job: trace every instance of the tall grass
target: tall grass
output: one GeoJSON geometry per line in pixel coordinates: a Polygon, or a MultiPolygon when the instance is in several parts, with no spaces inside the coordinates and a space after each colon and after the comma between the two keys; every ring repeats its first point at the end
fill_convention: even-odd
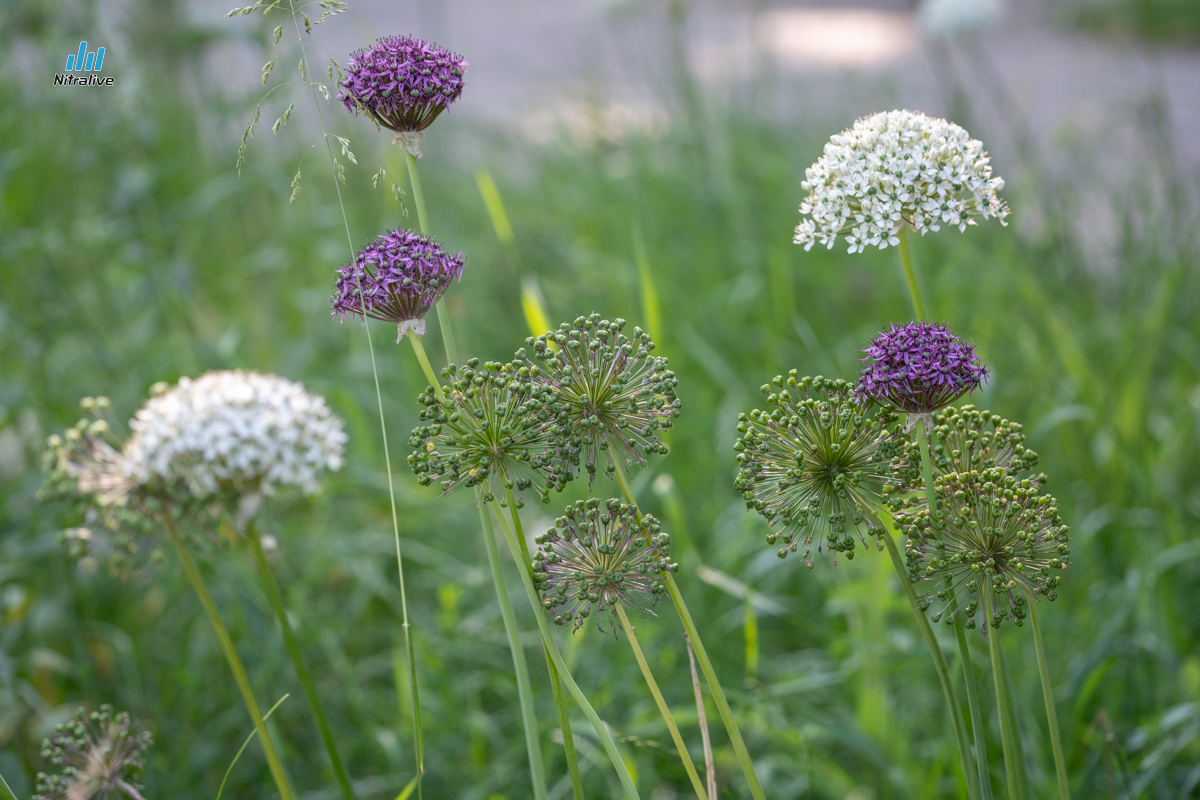
{"type": "MultiPolygon", "coordinates": [[[[226,366],[274,370],[326,396],[350,425],[349,465],[317,500],[281,499],[278,570],[297,631],[360,797],[395,797],[411,773],[411,745],[390,518],[365,341],[329,319],[326,299],[345,246],[340,216],[314,176],[291,207],[286,203],[298,156],[253,159],[240,181],[233,167],[243,113],[190,77],[206,46],[161,3],[139,3],[128,37],[144,56],[133,91],[102,97],[48,91],[62,41],[87,37],[89,13],[48,17],[33,3],[5,7],[3,67],[30,80],[0,82],[0,727],[0,771],[21,797],[40,768],[39,738],[82,702],[109,701],[152,723],[158,740],[146,769],[147,796],[212,797],[248,726],[202,611],[176,567],[157,567],[126,583],[75,569],[54,541],[57,530],[79,522],[35,501],[41,436],[78,418],[78,398],[104,392],[127,417],[153,382],[226,366]]],[[[745,112],[709,111],[700,145],[694,127],[676,126],[656,138],[535,148],[446,118],[447,136],[425,145],[440,179],[428,187],[429,208],[448,244],[469,254],[467,274],[448,299],[462,353],[506,360],[527,335],[520,292],[475,181],[475,168],[488,168],[503,199],[526,277],[537,279],[551,320],[593,310],[641,322],[648,277],[657,294],[659,352],[670,357],[684,407],[665,456],[633,482],[640,505],[687,535],[678,576],[710,651],[725,685],[770,797],[843,797],[860,785],[879,798],[955,798],[955,749],[943,720],[940,691],[906,604],[880,552],[803,573],[775,556],[732,488],[735,415],[756,402],[758,386],[783,369],[853,377],[859,349],[881,325],[911,317],[894,254],[805,253],[789,244],[802,174],[828,135],[868,108],[783,129],[745,112]],[[447,142],[458,136],[488,143],[479,163],[468,164],[447,142]],[[671,475],[674,489],[650,490],[660,475],[671,475]]],[[[951,321],[993,366],[992,386],[974,401],[1024,423],[1076,540],[1060,599],[1041,616],[1075,796],[1173,798],[1195,791],[1200,697],[1200,538],[1200,317],[1194,205],[1153,206],[1150,184],[1115,195],[1115,270],[1097,270],[1072,237],[1021,238],[1024,197],[1011,194],[1016,224],[914,240],[915,267],[933,318],[951,321]]],[[[401,474],[397,483],[422,698],[428,797],[526,797],[529,781],[510,659],[470,501],[436,500],[401,474]]],[[[616,727],[645,796],[658,785],[689,786],[654,703],[637,682],[634,656],[591,635],[563,653],[599,714],[616,727]]],[[[299,696],[273,617],[244,554],[216,542],[201,566],[238,642],[249,672],[260,697],[299,696]]],[[[674,614],[638,620],[639,641],[686,739],[698,740],[691,679],[674,614]]],[[[302,702],[275,710],[298,791],[332,798],[333,781],[302,702]]],[[[414,423],[422,375],[407,353],[380,350],[395,361],[381,375],[389,428],[403,432],[414,423]]],[[[352,169],[345,194],[356,240],[376,234],[402,212],[352,169]]],[[[1011,634],[1005,651],[1023,720],[1043,716],[1033,643],[1011,634]]],[[[572,718],[588,796],[620,796],[585,719],[572,718]]],[[[1052,792],[1054,767],[1041,727],[1021,728],[1034,797],[1052,792]]],[[[266,764],[249,748],[224,788],[228,797],[271,791],[266,764]]],[[[737,766],[725,735],[711,724],[719,784],[735,784],[737,766]]],[[[525,642],[536,687],[548,685],[535,638],[525,642]]],[[[549,692],[535,692],[541,720],[556,719],[549,692]]],[[[999,753],[999,721],[993,712],[987,736],[999,753]]],[[[523,630],[535,623],[517,596],[523,630]]],[[[979,636],[976,664],[990,658],[979,636]]]]}

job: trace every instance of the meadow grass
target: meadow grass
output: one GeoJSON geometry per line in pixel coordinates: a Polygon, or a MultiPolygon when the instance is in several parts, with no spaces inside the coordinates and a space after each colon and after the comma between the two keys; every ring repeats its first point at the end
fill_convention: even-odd
{"type": "MultiPolygon", "coordinates": [[[[284,497],[272,508],[280,547],[273,564],[359,797],[395,797],[411,774],[412,742],[390,513],[366,341],[353,323],[338,326],[327,313],[334,268],[345,260],[345,233],[322,166],[313,159],[295,203],[286,202],[306,133],[256,134],[243,178],[233,169],[244,106],[219,99],[189,79],[205,38],[177,35],[175,51],[160,42],[172,12],[147,10],[131,40],[146,43],[138,90],[109,103],[8,80],[0,85],[0,705],[0,770],[19,798],[30,793],[41,737],[82,703],[109,702],[150,723],[157,737],[146,766],[146,796],[212,797],[249,727],[218,645],[175,559],[127,582],[78,570],[54,539],[73,519],[35,499],[42,437],[77,420],[79,397],[104,393],[127,419],[153,382],[234,366],[278,372],[327,397],[349,426],[348,464],[314,501],[284,497]]],[[[535,147],[448,116],[425,142],[428,203],[440,237],[470,259],[447,299],[462,354],[506,361],[528,334],[511,248],[540,287],[551,323],[594,311],[656,326],[657,353],[670,357],[684,405],[666,455],[636,476],[634,495],[675,536],[682,585],[770,797],[843,797],[859,785],[880,798],[955,798],[956,754],[935,675],[885,554],[872,552],[811,571],[777,558],[733,488],[736,414],[761,403],[757,387],[786,369],[848,379],[857,375],[859,351],[877,329],[912,316],[895,253],[804,252],[790,243],[803,172],[844,119],[783,128],[733,108],[652,137],[535,147]],[[474,169],[489,169],[515,235],[511,246],[498,241],[474,169]],[[458,157],[455,141],[487,141],[478,164],[458,157]]],[[[915,268],[931,315],[973,340],[992,368],[992,384],[972,401],[1024,424],[1073,532],[1073,559],[1058,600],[1040,614],[1075,796],[1180,798],[1199,759],[1200,652],[1200,539],[1200,300],[1193,205],[1154,206],[1149,183],[1116,196],[1115,270],[1097,270],[1066,225],[1022,226],[1023,196],[1012,193],[1013,223],[914,239],[915,268]]],[[[397,496],[421,689],[427,797],[527,797],[530,785],[511,661],[470,499],[438,498],[398,469],[397,496]]],[[[634,655],[593,633],[558,639],[566,660],[601,717],[613,725],[644,797],[661,783],[685,793],[689,784],[655,704],[637,680],[634,655]]],[[[301,695],[248,554],[221,538],[200,562],[261,699],[301,695]]],[[[697,763],[702,763],[691,678],[677,618],[662,604],[657,618],[635,619],[644,652],[697,763]]],[[[1004,640],[1034,797],[1052,793],[1054,778],[1032,639],[1015,629],[1004,640]]],[[[303,702],[279,706],[269,721],[299,794],[333,799],[336,788],[303,702]]],[[[553,797],[570,792],[543,660],[515,569],[505,565],[531,668],[553,797]]],[[[380,378],[393,442],[415,425],[422,373],[379,327],[380,378]]],[[[356,244],[395,224],[417,224],[364,170],[347,172],[346,201],[356,244]]],[[[53,72],[59,26],[29,8],[1,36],[24,43],[22,73],[53,72]]],[[[572,717],[588,796],[620,796],[610,768],[583,715],[572,717]]],[[[272,781],[259,752],[249,748],[230,774],[224,796],[269,793],[272,781]]],[[[707,709],[720,785],[737,784],[737,764],[710,698],[707,709]]],[[[339,126],[401,176],[403,164],[369,128],[338,118],[339,126]]],[[[581,488],[544,507],[530,502],[525,525],[536,532],[581,488]]],[[[988,702],[989,750],[1000,752],[999,716],[988,702]]],[[[441,345],[433,325],[425,347],[439,368],[441,345]]],[[[973,636],[975,665],[989,662],[986,640],[973,636]]]]}

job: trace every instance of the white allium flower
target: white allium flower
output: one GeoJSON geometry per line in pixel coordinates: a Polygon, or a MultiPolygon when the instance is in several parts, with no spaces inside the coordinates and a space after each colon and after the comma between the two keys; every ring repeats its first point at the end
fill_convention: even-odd
{"type": "Polygon", "coordinates": [[[1003,15],[1003,6],[1001,0],[922,0],[918,13],[918,21],[922,30],[930,37],[948,39],[984,29],[996,23],[1003,15]]]}
{"type": "Polygon", "coordinates": [[[317,490],[322,470],[339,470],[346,438],[341,420],[334,416],[322,397],[307,393],[302,385],[277,376],[237,370],[209,372],[196,379],[182,378],[177,385],[148,400],[130,423],[133,434],[123,450],[133,476],[142,483],[161,479],[169,484],[182,483],[195,497],[205,497],[226,489],[269,494],[282,487],[295,486],[310,494],[317,490]]]}
{"type": "Polygon", "coordinates": [[[817,241],[832,250],[839,236],[844,237],[851,253],[863,251],[870,244],[882,249],[899,243],[898,234],[905,224],[923,235],[944,225],[956,226],[963,232],[976,218],[997,217],[1002,224],[1011,211],[996,193],[1005,186],[1002,178],[992,176],[990,160],[980,141],[971,138],[961,126],[917,112],[896,110],[861,118],[848,130],[832,137],[819,160],[807,170],[801,186],[809,193],[798,209],[806,216],[796,228],[794,241],[809,250],[817,241]]]}

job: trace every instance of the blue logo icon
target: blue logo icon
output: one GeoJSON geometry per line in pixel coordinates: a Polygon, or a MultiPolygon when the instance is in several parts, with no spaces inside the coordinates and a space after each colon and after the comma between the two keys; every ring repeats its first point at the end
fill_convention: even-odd
{"type": "Polygon", "coordinates": [[[88,52],[86,41],[81,41],[79,47],[78,54],[71,54],[67,56],[65,71],[93,71],[97,72],[101,71],[105,52],[105,47],[99,47],[96,51],[88,52]]]}

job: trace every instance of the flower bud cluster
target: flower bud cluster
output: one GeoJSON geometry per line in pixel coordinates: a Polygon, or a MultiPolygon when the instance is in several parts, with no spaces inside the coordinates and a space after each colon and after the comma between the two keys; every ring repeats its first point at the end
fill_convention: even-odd
{"type": "Polygon", "coordinates": [[[747,506],[764,517],[773,530],[766,536],[769,544],[783,541],[778,553],[781,559],[803,547],[802,557],[811,569],[813,541],[819,554],[824,548],[854,558],[856,534],[865,547],[868,539],[885,535],[877,514],[894,459],[900,451],[895,415],[885,408],[874,412],[854,402],[851,383],[819,377],[797,377],[796,369],[761,387],[771,408],[739,415],[738,437],[734,447],[740,467],[735,483],[747,506]]]}
{"type": "Polygon", "coordinates": [[[464,86],[464,72],[469,63],[459,55],[418,38],[389,36],[381,38],[369,48],[354,52],[346,65],[338,96],[348,111],[366,115],[382,126],[399,133],[421,131],[430,125],[440,113],[461,96],[464,86]]]}
{"type": "Polygon", "coordinates": [[[461,280],[466,258],[460,253],[449,253],[431,236],[423,236],[407,229],[395,229],[380,236],[357,252],[353,260],[339,268],[332,300],[332,313],[343,320],[347,314],[369,317],[397,324],[399,342],[410,327],[420,336],[426,331],[424,317],[450,286],[453,279],[461,280]]]}
{"type": "MultiPolygon", "coordinates": [[[[626,464],[646,465],[648,454],[665,454],[668,448],[658,437],[658,431],[669,431],[682,406],[674,391],[678,383],[665,358],[651,356],[655,346],[649,334],[636,327],[631,338],[621,333],[626,323],[623,319],[607,320],[594,313],[527,341],[527,346],[542,365],[534,381],[553,390],[566,406],[568,422],[558,451],[571,462],[566,467],[574,473],[582,466],[593,482],[602,456],[610,477],[616,470],[615,458],[623,458],[626,464]]],[[[523,348],[516,357],[532,366],[533,362],[523,348]]]]}
{"type": "Polygon", "coordinates": [[[538,382],[539,367],[517,360],[507,363],[481,362],[473,357],[462,368],[452,364],[442,373],[449,378],[448,402],[443,404],[431,386],[417,398],[423,408],[419,416],[423,424],[414,429],[408,443],[414,450],[407,459],[422,486],[440,478],[443,494],[462,484],[472,487],[486,483],[485,500],[495,499],[495,479],[505,488],[523,490],[534,488],[546,503],[550,488],[561,491],[572,476],[557,456],[556,444],[566,436],[567,408],[555,389],[538,382]]]}
{"type": "Polygon", "coordinates": [[[1053,601],[1070,558],[1069,530],[1060,517],[1056,499],[1040,492],[1038,480],[1019,479],[1002,467],[941,475],[934,480],[939,510],[938,519],[931,519],[928,509],[896,513],[895,520],[907,537],[906,558],[910,581],[932,587],[920,598],[923,611],[939,601],[946,604],[931,617],[937,622],[944,614],[948,624],[960,608],[965,614],[967,628],[975,628],[975,615],[986,600],[992,614],[983,627],[998,626],[1009,616],[1018,627],[1024,622],[1028,597],[1053,601]]]}
{"type": "Polygon", "coordinates": [[[817,241],[831,250],[839,237],[843,237],[851,253],[863,251],[867,246],[885,247],[899,245],[898,233],[905,224],[922,234],[938,230],[944,224],[964,230],[978,219],[998,218],[1002,224],[1010,212],[1006,203],[996,193],[1004,187],[1004,180],[992,175],[990,160],[982,145],[958,125],[916,112],[895,110],[858,119],[852,128],[832,137],[820,159],[808,169],[801,185],[808,194],[798,209],[806,218],[797,226],[794,241],[809,250],[817,241]]]}
{"type": "Polygon", "coordinates": [[[668,559],[669,538],[653,515],[640,515],[638,509],[619,500],[590,498],[567,506],[562,516],[555,520],[555,526],[535,539],[537,548],[533,557],[533,577],[544,607],[559,626],[573,621],[575,629],[580,628],[593,610],[608,611],[615,615],[615,605],[619,603],[644,610],[666,591],[663,577],[679,567],[668,559]]]}

